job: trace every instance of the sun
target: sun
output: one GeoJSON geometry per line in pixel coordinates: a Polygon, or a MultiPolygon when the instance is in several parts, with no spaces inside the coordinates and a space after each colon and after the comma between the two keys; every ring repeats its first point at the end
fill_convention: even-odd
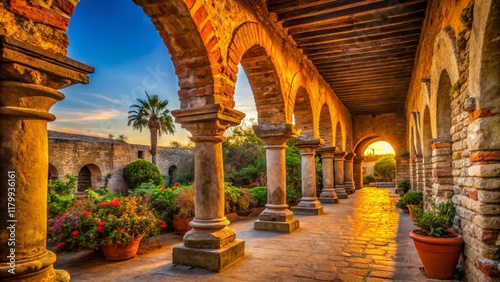
{"type": "Polygon", "coordinates": [[[391,145],[388,142],[384,141],[378,141],[369,145],[366,149],[364,153],[364,155],[368,155],[373,154],[377,155],[390,154],[395,154],[395,152],[391,145]]]}

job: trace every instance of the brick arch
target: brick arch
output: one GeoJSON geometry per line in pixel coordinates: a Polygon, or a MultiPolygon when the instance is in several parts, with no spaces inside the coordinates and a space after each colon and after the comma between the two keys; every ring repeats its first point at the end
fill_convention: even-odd
{"type": "Polygon", "coordinates": [[[388,136],[380,135],[367,135],[362,138],[354,145],[354,149],[353,151],[359,156],[363,156],[366,149],[370,145],[375,142],[380,141],[384,141],[388,143],[389,143],[396,153],[400,152],[400,148],[396,145],[399,144],[394,140],[388,136]]]}
{"type": "Polygon", "coordinates": [[[295,123],[301,130],[301,137],[306,135],[310,137],[315,137],[313,123],[314,125],[314,115],[311,104],[311,100],[307,91],[304,87],[299,87],[297,94],[294,101],[294,109],[293,111],[295,119],[295,123]]]}
{"type": "Polygon", "coordinates": [[[422,146],[421,151],[425,159],[426,158],[431,158],[432,152],[431,144],[432,142],[431,121],[430,111],[428,107],[425,107],[423,114],[422,125],[422,146]]]}
{"type": "Polygon", "coordinates": [[[337,121],[335,129],[335,146],[337,146],[341,152],[342,151],[345,149],[344,144],[344,138],[345,134],[344,134],[342,125],[340,121],[337,121]]]}
{"type": "Polygon", "coordinates": [[[321,108],[320,112],[319,123],[319,131],[320,137],[325,141],[324,145],[327,146],[334,146],[333,132],[332,119],[330,109],[328,105],[329,104],[324,103],[321,108]]]}
{"type": "Polygon", "coordinates": [[[414,112],[410,119],[411,138],[409,141],[408,146],[411,146],[410,149],[411,158],[414,158],[416,154],[421,154],[421,147],[419,127],[420,127],[419,122],[420,121],[415,119],[419,119],[419,114],[418,112],[414,112]]]}
{"type": "Polygon", "coordinates": [[[258,124],[272,124],[283,123],[291,121],[291,117],[287,117],[286,106],[284,96],[282,89],[282,82],[269,51],[273,49],[271,41],[263,28],[260,27],[257,23],[247,22],[235,29],[231,42],[228,48],[227,63],[228,76],[232,78],[236,81],[236,75],[238,71],[238,64],[241,63],[246,74],[254,96],[258,115],[258,124]]]}
{"type": "Polygon", "coordinates": [[[451,28],[445,28],[437,35],[434,46],[432,61],[430,72],[430,105],[432,138],[443,138],[443,131],[448,131],[448,136],[451,124],[447,125],[451,120],[451,104],[449,98],[449,90],[452,84],[457,83],[460,77],[459,72],[459,56],[456,48],[454,32],[451,28]],[[440,119],[446,115],[445,120],[440,119]],[[448,84],[445,80],[449,80],[448,84]]]}

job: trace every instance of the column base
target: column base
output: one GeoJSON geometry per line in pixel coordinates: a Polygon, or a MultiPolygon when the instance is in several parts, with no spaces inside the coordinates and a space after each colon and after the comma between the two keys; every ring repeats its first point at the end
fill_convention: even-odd
{"type": "Polygon", "coordinates": [[[335,185],[335,191],[339,199],[347,199],[348,197],[348,195],[344,186],[345,185],[335,185]]]}
{"type": "Polygon", "coordinates": [[[354,187],[352,184],[353,183],[345,183],[344,187],[346,191],[347,194],[353,194],[355,192],[354,187]]]}
{"type": "Polygon", "coordinates": [[[319,200],[322,204],[335,204],[339,203],[339,199],[337,197],[335,198],[331,198],[323,197],[325,198],[320,197],[319,200]]]}
{"type": "Polygon", "coordinates": [[[293,206],[295,207],[291,207],[291,209],[294,213],[310,215],[319,215],[323,214],[323,206],[317,207],[309,207],[293,206]]]}
{"type": "Polygon", "coordinates": [[[217,272],[222,271],[229,266],[234,263],[239,259],[244,256],[245,244],[243,240],[237,239],[230,244],[224,247],[217,249],[204,249],[192,248],[181,245],[173,248],[172,263],[174,264],[193,267],[202,268],[210,271],[217,272]]]}
{"type": "Polygon", "coordinates": [[[20,260],[15,262],[15,274],[9,273],[10,266],[6,263],[0,264],[0,281],[28,281],[26,282],[50,281],[65,282],[70,281],[70,276],[68,272],[64,270],[54,269],[53,264],[56,260],[56,256],[52,251],[47,251],[46,253],[35,259],[27,260],[20,260]]]}
{"type": "Polygon", "coordinates": [[[258,220],[254,222],[254,230],[272,231],[284,233],[291,233],[299,229],[299,222],[296,218],[285,222],[269,221],[258,220]]]}
{"type": "Polygon", "coordinates": [[[324,188],[320,195],[320,196],[318,199],[320,203],[325,204],[334,204],[339,202],[339,199],[333,188],[324,188]]]}

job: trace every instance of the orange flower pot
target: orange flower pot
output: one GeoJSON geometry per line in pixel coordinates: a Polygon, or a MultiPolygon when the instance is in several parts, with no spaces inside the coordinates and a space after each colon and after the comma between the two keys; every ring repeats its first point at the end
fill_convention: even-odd
{"type": "Polygon", "coordinates": [[[417,205],[407,204],[407,207],[409,211],[410,216],[414,221],[416,218],[414,214],[413,209],[422,209],[422,206],[421,205],[417,205]]]}
{"type": "Polygon", "coordinates": [[[462,236],[454,232],[450,234],[454,237],[448,238],[439,238],[426,236],[415,233],[415,231],[421,231],[419,230],[412,230],[409,234],[413,241],[427,276],[432,279],[448,279],[453,278],[456,270],[456,266],[458,262],[464,242],[462,236]]]}
{"type": "Polygon", "coordinates": [[[115,261],[124,260],[130,259],[136,256],[139,246],[143,236],[140,236],[132,241],[129,245],[106,244],[102,246],[102,250],[104,255],[107,260],[115,261]]]}
{"type": "Polygon", "coordinates": [[[194,219],[192,218],[175,218],[173,223],[176,235],[177,234],[183,235],[185,234],[190,230],[193,228],[188,224],[194,219]]]}

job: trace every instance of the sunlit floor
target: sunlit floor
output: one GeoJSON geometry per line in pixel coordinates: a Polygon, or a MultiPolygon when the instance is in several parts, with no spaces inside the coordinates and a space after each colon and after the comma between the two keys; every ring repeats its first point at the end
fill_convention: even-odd
{"type": "Polygon", "coordinates": [[[59,254],[55,267],[69,271],[73,281],[371,281],[430,281],[420,272],[421,263],[408,234],[414,227],[408,215],[395,209],[396,195],[390,193],[390,189],[365,187],[338,204],[324,205],[325,214],[320,216],[309,216],[295,215],[300,221],[300,230],[291,234],[284,234],[253,230],[254,217],[233,221],[230,226],[237,231],[237,237],[244,240],[246,245],[245,257],[221,273],[213,273],[204,270],[172,265],[172,248],[182,243],[182,235],[170,234],[160,236],[161,246],[153,240],[141,246],[140,253],[135,259],[119,262],[110,262],[89,252],[83,252],[75,254],[59,254]]]}

